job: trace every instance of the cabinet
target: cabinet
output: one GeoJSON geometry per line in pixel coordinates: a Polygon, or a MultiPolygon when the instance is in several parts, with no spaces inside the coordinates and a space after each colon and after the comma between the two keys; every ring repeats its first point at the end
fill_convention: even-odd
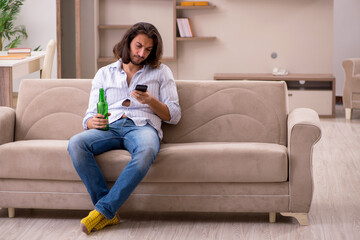
{"type": "Polygon", "coordinates": [[[266,81],[270,80],[275,81],[286,81],[288,89],[289,105],[290,112],[295,108],[304,107],[314,109],[321,117],[335,117],[335,77],[331,74],[291,74],[284,76],[274,76],[271,74],[251,74],[243,73],[217,73],[213,76],[215,80],[253,80],[266,81]]]}

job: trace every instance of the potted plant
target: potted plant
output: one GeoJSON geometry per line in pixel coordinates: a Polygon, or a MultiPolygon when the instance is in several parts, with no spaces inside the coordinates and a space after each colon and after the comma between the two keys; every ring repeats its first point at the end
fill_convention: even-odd
{"type": "Polygon", "coordinates": [[[24,0],[0,0],[0,50],[6,50],[9,48],[13,48],[19,46],[21,43],[21,41],[27,38],[27,34],[25,26],[21,25],[17,26],[14,26],[14,22],[16,18],[20,11],[20,8],[23,4],[24,0]],[[7,41],[7,46],[3,46],[5,41],[7,41]]]}

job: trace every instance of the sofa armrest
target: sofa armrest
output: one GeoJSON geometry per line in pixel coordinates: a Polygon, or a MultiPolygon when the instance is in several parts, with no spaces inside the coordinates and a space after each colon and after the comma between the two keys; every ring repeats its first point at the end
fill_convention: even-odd
{"type": "Polygon", "coordinates": [[[288,115],[288,142],[287,142],[289,158],[289,192],[290,196],[289,211],[292,212],[301,212],[305,213],[309,211],[312,199],[313,191],[312,163],[313,151],[313,147],[317,141],[319,141],[321,134],[320,120],[317,112],[311,109],[305,108],[296,108],[288,115]]]}
{"type": "Polygon", "coordinates": [[[15,110],[11,108],[7,107],[0,106],[0,145],[6,143],[14,141],[15,127],[15,110]]]}

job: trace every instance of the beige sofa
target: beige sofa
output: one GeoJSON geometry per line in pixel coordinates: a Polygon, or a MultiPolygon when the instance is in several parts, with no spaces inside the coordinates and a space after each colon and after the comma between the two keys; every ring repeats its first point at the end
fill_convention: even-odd
{"type": "MultiPolygon", "coordinates": [[[[307,214],[310,208],[313,192],[312,164],[313,146],[320,138],[321,132],[318,114],[310,109],[297,109],[288,114],[287,91],[286,84],[281,82],[230,81],[176,81],[182,110],[182,118],[178,125],[163,125],[164,137],[160,152],[148,174],[121,209],[125,211],[216,212],[262,212],[269,213],[270,221],[274,222],[277,213],[296,217],[301,224],[307,224],[307,214]]],[[[14,216],[14,208],[81,209],[92,209],[93,205],[83,184],[75,171],[67,151],[68,138],[77,133],[83,131],[81,123],[87,107],[91,83],[90,79],[71,79],[53,80],[23,80],[20,87],[17,110],[0,106],[0,207],[9,208],[10,215],[14,216]]],[[[97,161],[110,185],[115,181],[130,159],[129,152],[122,150],[115,150],[96,156],[97,161]]]]}

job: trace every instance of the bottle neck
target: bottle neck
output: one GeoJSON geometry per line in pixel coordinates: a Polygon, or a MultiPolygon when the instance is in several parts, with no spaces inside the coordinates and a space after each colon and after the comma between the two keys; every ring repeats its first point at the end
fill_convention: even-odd
{"type": "Polygon", "coordinates": [[[105,102],[105,96],[103,88],[101,88],[99,94],[99,102],[105,102]]]}

